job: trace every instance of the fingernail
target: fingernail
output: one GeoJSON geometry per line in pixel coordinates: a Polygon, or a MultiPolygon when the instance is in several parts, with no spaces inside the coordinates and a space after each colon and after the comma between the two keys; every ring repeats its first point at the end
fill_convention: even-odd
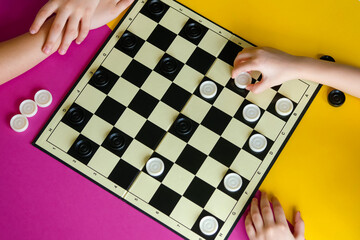
{"type": "Polygon", "coordinates": [[[35,34],[35,30],[34,29],[30,29],[30,33],[33,34],[35,34]]]}
{"type": "Polygon", "coordinates": [[[60,55],[64,55],[66,52],[66,50],[62,49],[60,49],[59,52],[60,55]]]}
{"type": "Polygon", "coordinates": [[[80,45],[82,42],[83,41],[80,41],[76,40],[76,44],[80,45]]]}
{"type": "Polygon", "coordinates": [[[45,46],[43,50],[46,54],[50,54],[50,49],[47,45],[46,48],[45,46]]]}

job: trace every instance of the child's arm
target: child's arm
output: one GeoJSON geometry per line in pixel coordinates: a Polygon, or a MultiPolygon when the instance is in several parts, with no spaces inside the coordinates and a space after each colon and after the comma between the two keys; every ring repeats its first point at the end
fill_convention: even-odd
{"type": "Polygon", "coordinates": [[[360,69],[355,67],[336,63],[319,60],[306,57],[294,56],[275,49],[263,47],[265,48],[247,48],[240,52],[234,62],[234,69],[232,74],[233,78],[242,72],[258,71],[262,73],[263,77],[261,81],[253,85],[249,85],[247,88],[255,93],[259,93],[270,87],[278,85],[288,80],[299,78],[309,80],[333,87],[347,93],[360,98],[360,69]]]}
{"type": "Polygon", "coordinates": [[[273,206],[273,210],[272,210],[266,193],[262,193],[261,196],[260,205],[255,197],[251,204],[250,210],[245,220],[245,225],[246,231],[250,240],[304,240],[304,235],[305,225],[298,211],[295,216],[294,229],[294,233],[291,232],[288,224],[282,207],[280,203],[277,198],[273,198],[272,202],[273,206]]]}
{"type": "MultiPolygon", "coordinates": [[[[37,34],[33,35],[27,33],[13,39],[0,43],[0,69],[2,69],[2,73],[0,75],[0,85],[25,72],[33,67],[45,59],[49,56],[41,51],[43,45],[46,40],[48,34],[54,20],[53,18],[47,20],[37,34]]],[[[134,0],[123,0],[117,3],[112,0],[101,0],[101,1],[96,10],[92,22],[91,29],[97,28],[107,23],[116,17],[131,4],[134,0]]],[[[51,53],[55,52],[60,45],[62,35],[60,35],[55,43],[54,47],[51,53]]]]}

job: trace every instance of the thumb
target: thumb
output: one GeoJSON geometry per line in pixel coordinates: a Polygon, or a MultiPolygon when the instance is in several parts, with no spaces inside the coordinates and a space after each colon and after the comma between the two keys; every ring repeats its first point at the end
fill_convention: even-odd
{"type": "Polygon", "coordinates": [[[302,220],[300,212],[298,211],[295,216],[294,232],[294,236],[296,240],[303,240],[305,239],[304,235],[305,227],[304,221],[302,220]]]}

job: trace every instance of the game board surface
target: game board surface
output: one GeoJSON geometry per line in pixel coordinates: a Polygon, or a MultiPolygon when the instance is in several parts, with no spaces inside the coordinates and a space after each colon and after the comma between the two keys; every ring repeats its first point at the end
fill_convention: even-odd
{"type": "MultiPolygon", "coordinates": [[[[201,16],[175,1],[168,0],[160,1],[136,1],[135,3],[82,75],[34,142],[36,146],[155,219],[185,238],[194,239],[226,239],[240,217],[249,201],[266,175],[309,105],[319,88],[318,84],[301,80],[292,80],[257,95],[236,87],[231,75],[233,61],[240,50],[253,45],[201,16]],[[199,228],[199,221],[206,216],[215,217],[219,228],[212,236],[204,235],[199,228]],[[275,110],[275,102],[282,97],[290,99],[295,107],[288,117],[279,116],[275,110]],[[258,154],[249,148],[249,138],[258,132],[266,137],[267,148],[258,154]],[[240,190],[230,193],[224,186],[224,177],[231,172],[241,176],[242,184],[240,190]],[[155,178],[148,173],[145,166],[148,160],[154,157],[160,158],[164,164],[164,172],[155,178]],[[243,108],[250,103],[260,106],[261,118],[255,122],[247,122],[242,115],[243,108]],[[199,84],[209,80],[215,83],[218,90],[214,98],[205,100],[200,93],[199,84]]],[[[260,73],[252,72],[253,81],[260,81],[260,73]]]]}

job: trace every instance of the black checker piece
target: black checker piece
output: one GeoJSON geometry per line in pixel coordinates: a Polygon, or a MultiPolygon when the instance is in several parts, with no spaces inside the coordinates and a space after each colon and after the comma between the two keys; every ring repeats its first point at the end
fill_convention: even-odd
{"type": "Polygon", "coordinates": [[[212,55],[198,47],[197,47],[191,56],[188,60],[186,64],[204,75],[205,75],[212,65],[216,58],[212,55]]]}
{"type": "Polygon", "coordinates": [[[75,103],[73,103],[61,121],[69,126],[79,132],[81,132],[88,122],[92,116],[92,113],[75,103]]]}
{"type": "Polygon", "coordinates": [[[169,8],[170,7],[159,0],[149,0],[141,10],[140,12],[144,15],[148,17],[156,22],[159,22],[165,14],[169,8]]]}
{"type": "Polygon", "coordinates": [[[129,105],[129,108],[133,110],[145,118],[148,118],[157,104],[159,100],[158,100],[144,91],[140,89],[129,105]]]}
{"type": "Polygon", "coordinates": [[[237,201],[239,200],[247,186],[249,182],[249,181],[240,175],[238,174],[241,178],[242,179],[242,183],[241,187],[238,191],[234,192],[231,192],[226,189],[224,183],[224,179],[226,176],[227,175],[231,173],[236,173],[230,169],[229,169],[220,183],[217,188],[218,189],[225,193],[229,196],[236,200],[237,201]]]}
{"type": "Polygon", "coordinates": [[[168,89],[165,94],[161,100],[161,101],[165,103],[179,112],[180,112],[185,105],[188,100],[191,96],[191,94],[187,91],[184,89],[173,83],[168,89]]]}
{"type": "Polygon", "coordinates": [[[124,33],[118,41],[115,46],[115,48],[116,48],[129,56],[133,58],[137,53],[144,43],[145,41],[139,37],[132,33],[128,31],[125,31],[124,33]]]}
{"type": "Polygon", "coordinates": [[[156,125],[149,121],[146,121],[145,123],[135,138],[142,143],[148,147],[154,150],[155,150],[161,140],[165,134],[166,132],[162,129],[156,125]]]}
{"type": "Polygon", "coordinates": [[[208,28],[197,22],[190,18],[182,29],[179,34],[180,36],[186,39],[192,43],[196,45],[198,45],[208,30],[208,28]]]}
{"type": "Polygon", "coordinates": [[[333,89],[328,95],[328,101],[331,106],[337,107],[341,106],[345,102],[346,98],[344,93],[339,90],[333,89]]]}
{"type": "Polygon", "coordinates": [[[190,172],[194,174],[196,174],[207,157],[205,154],[196,149],[190,145],[187,145],[182,152],[176,161],[176,165],[177,164],[190,172]]]}
{"type": "Polygon", "coordinates": [[[258,134],[258,132],[254,130],[253,131],[247,140],[242,149],[248,151],[246,152],[250,153],[256,157],[261,160],[265,160],[264,159],[268,153],[274,142],[265,136],[267,143],[267,145],[264,151],[260,152],[256,152],[252,151],[249,145],[249,141],[252,135],[253,136],[254,134],[258,134]]]}
{"type": "Polygon", "coordinates": [[[151,205],[156,208],[163,213],[167,215],[170,215],[172,211],[175,207],[179,200],[180,200],[181,196],[177,193],[164,185],[161,184],[160,186],[155,193],[149,203],[151,205]]]}
{"type": "Polygon", "coordinates": [[[80,134],[68,151],[68,154],[81,162],[86,165],[87,165],[97,150],[99,146],[91,140],[80,134]]]}
{"type": "Polygon", "coordinates": [[[149,42],[160,49],[164,51],[166,51],[169,47],[173,41],[176,37],[176,34],[172,32],[164,27],[160,25],[157,25],[147,40],[149,42]]]}
{"type": "Polygon", "coordinates": [[[122,77],[131,83],[138,87],[141,87],[150,74],[151,73],[151,69],[150,69],[137,61],[133,59],[128,66],[122,75],[122,77]]]}
{"type": "Polygon", "coordinates": [[[169,132],[186,142],[188,142],[193,134],[197,128],[199,124],[187,117],[181,114],[180,114],[174,122],[172,126],[170,127],[169,132]]]}
{"type": "Polygon", "coordinates": [[[123,188],[127,190],[131,185],[139,173],[140,171],[136,168],[121,159],[120,160],[112,171],[108,178],[110,180],[118,185],[123,188]]]}
{"type": "Polygon", "coordinates": [[[203,120],[201,124],[213,131],[219,135],[223,135],[222,134],[228,125],[231,120],[231,116],[230,116],[217,108],[213,106],[212,106],[203,120]]]}
{"type": "Polygon", "coordinates": [[[223,49],[219,55],[218,58],[222,60],[232,66],[237,55],[243,48],[240,46],[231,41],[228,41],[228,42],[223,49]]]}
{"type": "Polygon", "coordinates": [[[101,66],[100,66],[89,81],[89,84],[106,94],[108,94],[118,79],[120,77],[115,74],[107,69],[101,66]]]}
{"type": "Polygon", "coordinates": [[[184,64],[178,60],[168,54],[164,54],[164,55],[161,59],[157,65],[154,70],[161,75],[172,81],[174,80],[182,68],[184,64]]]}
{"type": "Polygon", "coordinates": [[[240,151],[240,148],[235,145],[232,143],[221,137],[220,138],[212,150],[210,154],[210,156],[219,162],[228,167],[230,167],[233,162],[240,151]]]}
{"type": "Polygon", "coordinates": [[[116,155],[120,157],[121,157],[128,147],[132,141],[132,138],[123,132],[118,129],[114,127],[110,132],[104,141],[102,145],[105,148],[116,155]]]}
{"type": "Polygon", "coordinates": [[[97,116],[106,121],[112,125],[116,125],[115,124],[126,108],[126,107],[122,105],[122,104],[115,100],[110,97],[107,96],[101,104],[95,113],[97,116]]]}
{"type": "Polygon", "coordinates": [[[215,188],[207,183],[201,179],[195,176],[194,178],[187,189],[184,194],[185,197],[198,205],[204,208],[206,204],[215,190],[215,188]]]}
{"type": "Polygon", "coordinates": [[[201,231],[199,225],[200,227],[200,222],[203,217],[207,216],[211,216],[215,218],[217,220],[218,224],[218,229],[220,230],[222,227],[224,223],[224,222],[220,220],[220,219],[206,211],[207,210],[203,210],[196,221],[191,229],[191,230],[204,238],[204,239],[209,240],[213,240],[217,236],[218,232],[217,232],[210,236],[206,235],[204,235],[201,231]]]}

